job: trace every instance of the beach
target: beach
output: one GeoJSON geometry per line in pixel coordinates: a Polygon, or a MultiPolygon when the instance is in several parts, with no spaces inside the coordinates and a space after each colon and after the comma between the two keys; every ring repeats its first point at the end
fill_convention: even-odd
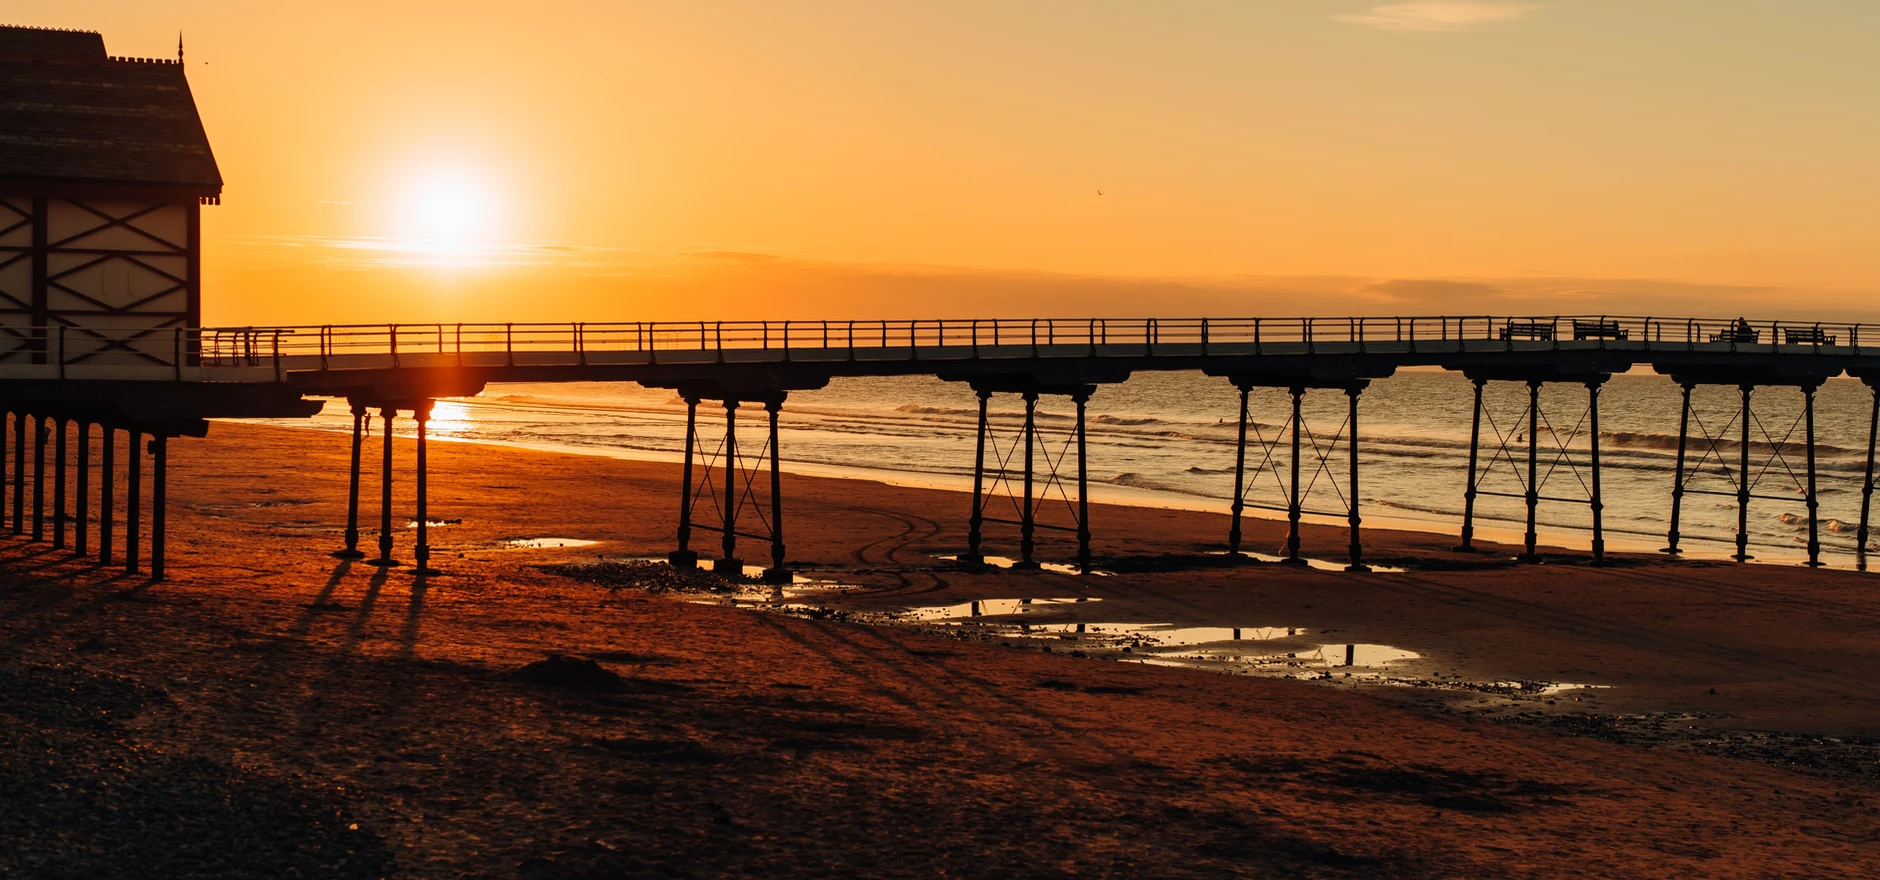
{"type": "MultiPolygon", "coordinates": [[[[157,585],[7,537],[0,609],[6,820],[19,841],[0,869],[26,876],[136,876],[155,859],[196,858],[216,876],[611,877],[776,874],[839,876],[1870,877],[1880,865],[1870,741],[1880,730],[1878,599],[1866,574],[1619,554],[1611,568],[1591,568],[1581,547],[1549,549],[1544,565],[1514,565],[1510,546],[1457,555],[1453,535],[1367,530],[1367,560],[1398,571],[1360,573],[1219,561],[1228,518],[1203,511],[1096,504],[1091,519],[1100,576],[959,567],[970,500],[956,491],[785,473],[788,557],[811,581],[784,602],[635,563],[671,551],[680,495],[677,464],[463,443],[430,446],[433,577],[332,559],[345,521],[347,438],[335,433],[217,422],[209,438],[171,443],[169,580],[157,585]],[[1297,655],[1342,644],[1415,655],[1376,663],[1260,667],[1212,654],[1195,660],[1075,634],[1075,623],[1242,629],[1297,655]],[[1027,598],[1031,632],[892,617],[908,610],[1027,598]],[[262,832],[236,822],[200,822],[179,848],[147,840],[234,803],[272,820],[262,832]],[[602,562],[616,581],[542,567],[602,562]]],[[[412,443],[399,439],[395,556],[409,563],[412,443]]],[[[1309,523],[1306,555],[1340,560],[1345,529],[1309,523]]],[[[1283,522],[1248,520],[1248,547],[1270,554],[1284,539],[1283,522]]],[[[361,548],[375,546],[376,482],[367,469],[361,548]]],[[[1069,561],[1069,535],[1046,532],[1040,558],[1069,561]]],[[[1016,555],[1011,529],[989,527],[986,552],[1016,555]]],[[[739,555],[763,563],[769,548],[746,540],[739,555]]],[[[693,546],[709,558],[717,536],[703,533],[693,546]]]]}

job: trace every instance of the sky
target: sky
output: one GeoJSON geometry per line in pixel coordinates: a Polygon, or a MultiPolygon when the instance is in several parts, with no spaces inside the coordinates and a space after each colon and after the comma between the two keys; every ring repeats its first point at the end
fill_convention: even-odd
{"type": "Polygon", "coordinates": [[[1588,313],[1880,319],[1880,4],[1867,0],[1339,0],[615,2],[236,2],[232,0],[13,0],[6,23],[99,30],[113,55],[172,57],[181,30],[192,84],[227,184],[222,205],[205,209],[205,321],[211,324],[1033,316],[1588,313]]]}

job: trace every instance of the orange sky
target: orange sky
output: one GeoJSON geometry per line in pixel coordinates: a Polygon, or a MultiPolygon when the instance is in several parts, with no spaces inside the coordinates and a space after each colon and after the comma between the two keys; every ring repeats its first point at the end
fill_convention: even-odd
{"type": "Polygon", "coordinates": [[[9,23],[99,29],[114,55],[169,55],[185,30],[191,79],[228,185],[223,206],[207,209],[205,320],[212,323],[1116,314],[1570,311],[1873,317],[1880,280],[1880,5],[1864,0],[1556,0],[1552,2],[1237,0],[1150,3],[1092,2],[507,3],[333,2],[310,4],[33,0],[8,6],[9,23]]]}

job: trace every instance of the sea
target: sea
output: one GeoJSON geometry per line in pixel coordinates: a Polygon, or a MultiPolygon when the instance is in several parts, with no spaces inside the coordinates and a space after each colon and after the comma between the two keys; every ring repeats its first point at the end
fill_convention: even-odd
{"type": "MultiPolygon", "coordinates": [[[[1411,369],[1372,383],[1359,400],[1360,485],[1349,486],[1348,400],[1340,390],[1310,390],[1303,401],[1300,482],[1307,521],[1342,525],[1352,496],[1366,525],[1458,535],[1468,480],[1472,385],[1457,372],[1411,369]]],[[[835,378],[826,388],[791,393],[780,415],[781,462],[785,472],[881,480],[893,484],[971,491],[976,447],[977,399],[968,386],[931,377],[835,378]]],[[[1098,390],[1088,403],[1086,465],[1092,502],[1227,512],[1233,499],[1239,397],[1229,381],[1192,372],[1143,373],[1098,390]]],[[[429,429],[433,438],[634,459],[679,461],[685,444],[685,404],[673,391],[629,383],[494,384],[475,397],[438,401],[429,429]]],[[[1681,403],[1679,388],[1667,377],[1638,371],[1615,376],[1602,388],[1598,422],[1607,549],[1655,552],[1667,544],[1681,403]]],[[[1753,494],[1748,519],[1750,551],[1761,562],[1796,562],[1806,557],[1804,395],[1794,388],[1761,388],[1753,396],[1748,476],[1753,494]]],[[[1680,543],[1689,558],[1723,558],[1735,551],[1742,401],[1734,387],[1702,386],[1694,392],[1680,543]]],[[[1873,394],[1859,381],[1837,378],[1818,390],[1815,420],[1820,539],[1829,565],[1853,568],[1873,394]]],[[[1537,430],[1541,543],[1584,551],[1591,538],[1588,390],[1582,385],[1544,385],[1537,430]]],[[[1528,436],[1528,388],[1517,382],[1490,382],[1486,389],[1475,513],[1477,537],[1518,544],[1524,531],[1528,436]]],[[[1284,389],[1256,389],[1250,397],[1245,490],[1247,515],[1282,519],[1291,467],[1290,396],[1284,389]]],[[[1039,399],[1034,467],[1041,522],[1069,523],[1075,506],[1074,405],[1068,397],[1039,399]]],[[[1002,393],[991,398],[987,456],[994,513],[1014,514],[1023,474],[1023,401],[1002,393]]],[[[740,461],[762,467],[768,431],[763,407],[746,403],[737,413],[740,461]]],[[[720,459],[726,413],[720,403],[699,405],[700,461],[720,459]]],[[[351,430],[345,401],[331,401],[315,419],[276,423],[332,431],[351,430]]],[[[1344,550],[1339,546],[1305,547],[1307,555],[1336,560],[1344,550]]],[[[409,436],[413,423],[401,416],[394,430],[409,436]]],[[[1090,526],[1102,534],[1100,511],[1090,526]]]]}

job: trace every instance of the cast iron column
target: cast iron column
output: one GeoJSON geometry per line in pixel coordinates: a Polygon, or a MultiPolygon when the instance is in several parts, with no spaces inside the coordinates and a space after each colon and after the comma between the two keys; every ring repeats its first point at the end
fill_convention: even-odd
{"type": "Polygon", "coordinates": [[[90,434],[91,423],[84,418],[78,421],[76,460],[77,471],[75,492],[76,502],[74,511],[75,517],[74,554],[81,556],[88,554],[89,511],[90,507],[90,434]]]}
{"type": "Polygon", "coordinates": [[[1465,506],[1460,545],[1455,549],[1459,552],[1473,552],[1473,514],[1477,493],[1477,479],[1476,474],[1479,457],[1479,439],[1485,380],[1477,378],[1474,382],[1473,409],[1467,482],[1465,492],[1465,506]]]}
{"type": "Polygon", "coordinates": [[[135,573],[138,569],[142,504],[141,476],[142,472],[142,434],[140,429],[132,427],[127,430],[127,482],[125,561],[127,573],[135,573]]]}
{"type": "Polygon", "coordinates": [[[1603,502],[1601,490],[1601,470],[1599,420],[1599,406],[1601,382],[1588,382],[1591,455],[1592,554],[1594,565],[1604,565],[1605,555],[1603,535],[1603,502]]]}
{"type": "Polygon", "coordinates": [[[416,543],[414,551],[415,567],[413,573],[417,578],[441,573],[429,566],[430,550],[428,542],[428,480],[427,427],[434,401],[428,400],[419,400],[414,409],[414,418],[416,425],[416,510],[417,530],[416,543]]]}
{"type": "Polygon", "coordinates": [[[14,425],[14,456],[13,513],[12,530],[15,535],[24,534],[25,488],[26,472],[25,441],[29,416],[23,412],[15,414],[14,425]]]}
{"type": "Polygon", "coordinates": [[[99,530],[100,564],[107,564],[111,561],[113,540],[113,517],[115,498],[115,469],[116,429],[107,423],[101,426],[102,445],[99,530]]]}
{"type": "Polygon", "coordinates": [[[1078,561],[1080,573],[1087,575],[1091,572],[1091,532],[1088,519],[1089,511],[1086,455],[1087,449],[1086,411],[1088,395],[1078,394],[1073,397],[1076,408],[1076,428],[1078,463],[1078,561]]]}
{"type": "Polygon", "coordinates": [[[153,464],[151,520],[151,577],[153,581],[161,581],[165,578],[166,540],[167,478],[167,436],[157,432],[150,441],[153,464]]]}
{"type": "Polygon", "coordinates": [[[1024,397],[1025,405],[1024,436],[1025,449],[1024,460],[1024,498],[1021,513],[1021,566],[1030,567],[1037,565],[1034,558],[1035,543],[1034,538],[1035,529],[1033,492],[1034,448],[1036,444],[1035,412],[1038,395],[1034,392],[1025,392],[1024,397]]]}
{"type": "Polygon", "coordinates": [[[33,509],[32,540],[41,541],[44,537],[44,502],[46,445],[49,438],[49,430],[46,425],[50,418],[42,416],[35,420],[34,432],[35,436],[33,490],[33,509]]]}
{"type": "Polygon", "coordinates": [[[1242,541],[1242,520],[1244,508],[1244,475],[1248,414],[1248,402],[1250,386],[1242,385],[1238,387],[1239,393],[1239,421],[1237,437],[1234,496],[1230,509],[1231,515],[1228,554],[1239,555],[1242,541]]]}
{"type": "Polygon", "coordinates": [[[1869,429],[1869,440],[1864,473],[1860,518],[1857,533],[1857,563],[1864,571],[1870,531],[1870,515],[1874,481],[1876,440],[1880,440],[1880,386],[1870,386],[1873,399],[1869,429]]]}
{"type": "Polygon", "coordinates": [[[1539,499],[1537,483],[1538,479],[1538,443],[1539,397],[1541,382],[1530,380],[1529,385],[1530,394],[1528,444],[1528,474],[1525,497],[1526,503],[1526,530],[1524,540],[1525,551],[1522,558],[1531,562],[1537,560],[1537,512],[1539,499]]]}
{"type": "Polygon", "coordinates": [[[393,502],[393,462],[394,448],[393,423],[397,409],[387,406],[380,406],[383,425],[382,479],[381,494],[381,527],[378,542],[380,556],[370,564],[382,567],[392,567],[400,564],[391,557],[394,544],[392,508],[393,502]]]}
{"type": "Polygon", "coordinates": [[[981,552],[984,498],[984,470],[986,439],[988,428],[988,408],[991,391],[981,390],[976,393],[979,401],[972,510],[969,517],[968,552],[958,561],[976,564],[983,563],[984,558],[981,552]]]}
{"type": "Polygon", "coordinates": [[[1751,420],[1752,416],[1751,401],[1753,386],[1744,384],[1740,389],[1742,398],[1738,503],[1737,553],[1732,557],[1738,561],[1747,561],[1754,558],[1747,553],[1748,536],[1747,531],[1747,517],[1750,498],[1750,482],[1749,469],[1751,420]]]}
{"type": "Polygon", "coordinates": [[[1681,552],[1678,546],[1680,535],[1679,529],[1682,499],[1685,493],[1685,470],[1688,430],[1691,408],[1692,384],[1683,384],[1682,389],[1682,404],[1672,497],[1668,545],[1662,552],[1675,555],[1681,552]]]}
{"type": "Polygon", "coordinates": [[[66,418],[61,417],[54,420],[54,474],[52,523],[53,527],[53,549],[65,548],[67,497],[67,431],[69,424],[66,418]]]}
{"type": "Polygon", "coordinates": [[[1818,567],[1823,564],[1820,560],[1820,543],[1818,535],[1818,507],[1814,405],[1816,388],[1812,386],[1806,386],[1802,389],[1805,396],[1807,491],[1806,502],[1808,521],[1808,567],[1818,567]]]}
{"type": "Polygon", "coordinates": [[[1360,470],[1359,457],[1359,399],[1363,387],[1354,385],[1345,388],[1348,396],[1350,437],[1348,442],[1349,462],[1349,496],[1348,511],[1349,537],[1349,562],[1346,571],[1368,571],[1362,560],[1361,527],[1361,515],[1359,507],[1360,470]]]}
{"type": "Polygon", "coordinates": [[[714,571],[728,573],[735,576],[741,573],[742,563],[736,556],[736,515],[741,499],[735,493],[736,478],[739,470],[738,448],[735,432],[738,400],[728,398],[724,403],[726,414],[726,433],[722,457],[724,481],[722,535],[721,545],[722,556],[714,565],[714,571]]]}
{"type": "Polygon", "coordinates": [[[360,497],[363,433],[367,417],[367,407],[358,401],[350,401],[353,423],[349,483],[347,525],[344,535],[345,548],[333,553],[334,558],[355,559],[363,558],[365,554],[357,548],[359,537],[358,518],[360,497]]]}
{"type": "Polygon", "coordinates": [[[696,442],[696,416],[699,397],[685,396],[687,410],[685,445],[682,472],[682,487],[677,536],[677,549],[669,555],[669,563],[678,568],[695,568],[697,563],[697,554],[689,548],[692,527],[691,522],[693,491],[693,461],[696,442]]]}
{"type": "Polygon", "coordinates": [[[790,571],[784,565],[785,549],[782,517],[779,422],[782,399],[774,399],[766,402],[769,426],[771,504],[772,508],[771,527],[772,534],[771,547],[772,567],[764,572],[765,581],[773,583],[789,583],[792,579],[790,571]]]}
{"type": "Polygon", "coordinates": [[[1291,437],[1291,477],[1288,509],[1289,531],[1286,546],[1286,557],[1283,562],[1291,564],[1304,564],[1300,553],[1300,529],[1302,514],[1302,502],[1300,481],[1301,465],[1300,457],[1301,449],[1302,405],[1304,387],[1290,388],[1292,397],[1291,437]]]}

